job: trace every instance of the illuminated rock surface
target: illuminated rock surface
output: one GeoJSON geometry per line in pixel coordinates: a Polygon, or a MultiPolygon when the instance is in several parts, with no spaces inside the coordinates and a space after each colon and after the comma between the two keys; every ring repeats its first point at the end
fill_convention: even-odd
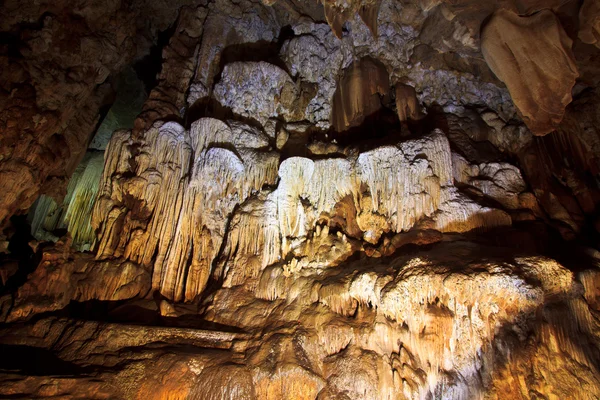
{"type": "Polygon", "coordinates": [[[53,3],[8,1],[0,5],[0,266],[0,397],[82,399],[561,399],[600,398],[600,206],[600,147],[598,9],[595,1],[372,1],[218,0],[210,2],[143,0],[126,3],[61,0],[53,3]]]}
{"type": "Polygon", "coordinates": [[[531,16],[522,17],[508,11],[500,11],[493,15],[482,31],[482,52],[488,64],[499,79],[506,83],[511,95],[525,122],[534,134],[544,135],[555,130],[562,119],[565,107],[571,102],[571,91],[578,73],[574,58],[571,51],[572,42],[563,29],[557,16],[550,11],[545,10],[531,16]]]}

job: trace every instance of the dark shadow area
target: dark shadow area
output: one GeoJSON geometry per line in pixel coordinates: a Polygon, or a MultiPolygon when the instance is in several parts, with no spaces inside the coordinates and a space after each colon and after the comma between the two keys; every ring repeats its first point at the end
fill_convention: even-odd
{"type": "Polygon", "coordinates": [[[172,317],[165,317],[160,314],[158,302],[163,299],[156,295],[154,300],[135,300],[107,301],[93,300],[81,302],[71,301],[68,306],[59,311],[43,313],[34,316],[29,322],[37,321],[49,317],[57,317],[70,318],[76,320],[133,325],[161,327],[171,327],[197,329],[237,333],[244,333],[241,329],[204,320],[195,310],[189,310],[189,315],[182,311],[180,316],[172,317]]]}
{"type": "Polygon", "coordinates": [[[221,105],[218,101],[213,98],[207,97],[202,97],[195,102],[187,110],[185,118],[185,128],[189,129],[194,122],[202,118],[215,118],[227,123],[228,120],[234,120],[255,128],[264,133],[263,127],[260,122],[252,118],[239,115],[235,113],[228,107],[221,105]]]}
{"type": "Polygon", "coordinates": [[[29,273],[33,272],[39,263],[42,254],[35,254],[28,242],[35,240],[31,233],[31,228],[27,220],[27,215],[18,215],[11,217],[12,234],[10,237],[8,249],[10,254],[0,254],[0,269],[7,270],[2,272],[8,278],[5,285],[0,288],[0,296],[14,291],[25,282],[29,273]]]}
{"type": "Polygon", "coordinates": [[[24,58],[20,50],[24,48],[29,48],[26,38],[33,32],[42,30],[44,27],[46,18],[55,18],[57,16],[47,11],[41,14],[36,21],[22,22],[12,25],[12,31],[0,31],[0,53],[12,58],[20,59],[24,58]]]}
{"type": "Polygon", "coordinates": [[[18,34],[13,32],[0,32],[0,53],[14,59],[18,59],[23,58],[20,49],[23,44],[18,34]]]}
{"type": "MultiPolygon", "coordinates": [[[[391,105],[383,105],[380,109],[370,115],[366,116],[361,124],[339,133],[333,129],[325,130],[312,129],[308,131],[306,141],[303,145],[317,141],[328,143],[334,140],[341,147],[354,146],[361,153],[386,145],[396,145],[401,142],[421,137],[437,129],[447,132],[448,126],[446,116],[440,106],[434,106],[426,110],[428,114],[419,120],[410,120],[401,124],[397,115],[391,105]]],[[[283,158],[287,158],[292,152],[287,145],[282,152],[283,158]]],[[[314,159],[318,159],[319,155],[309,155],[314,159]]],[[[325,158],[331,158],[332,154],[328,154],[325,158]]],[[[302,155],[296,151],[293,155],[302,155]]]]}
{"type": "Polygon", "coordinates": [[[224,48],[221,54],[218,72],[214,80],[215,85],[221,80],[221,73],[226,65],[235,62],[258,62],[263,61],[274,65],[289,73],[287,66],[279,56],[282,45],[289,39],[294,38],[294,32],[291,26],[287,25],[281,29],[277,41],[270,42],[265,40],[261,40],[253,43],[245,43],[230,45],[224,48]]]}
{"type": "Polygon", "coordinates": [[[120,301],[109,301],[92,300],[83,302],[71,301],[67,307],[60,311],[62,316],[80,320],[88,320],[93,321],[123,323],[145,325],[157,325],[160,321],[160,316],[157,309],[152,302],[149,302],[147,307],[126,300],[120,301]]]}
{"type": "Polygon", "coordinates": [[[115,101],[117,97],[117,92],[113,91],[110,96],[104,99],[104,104],[101,105],[98,112],[98,120],[92,132],[93,132],[88,141],[88,145],[91,143],[99,129],[105,121],[106,117],[113,106],[115,101]]]}
{"type": "Polygon", "coordinates": [[[319,132],[314,134],[312,139],[321,141],[334,140],[341,146],[357,145],[362,152],[364,147],[371,148],[378,145],[376,143],[397,143],[402,136],[402,130],[396,114],[392,109],[382,106],[379,110],[365,117],[362,123],[356,127],[352,127],[342,132],[337,132],[332,129],[326,132],[319,132]]]}
{"type": "Polygon", "coordinates": [[[0,371],[18,373],[18,374],[36,376],[56,375],[79,376],[93,372],[96,368],[88,367],[82,367],[70,362],[65,361],[56,356],[52,351],[43,348],[20,345],[12,345],[0,344],[0,371]]]}
{"type": "Polygon", "coordinates": [[[144,57],[134,64],[133,67],[140,80],[144,82],[146,93],[150,93],[153,88],[158,84],[158,76],[161,72],[163,63],[162,54],[163,50],[169,43],[170,39],[174,33],[178,22],[174,22],[170,27],[163,31],[158,32],[156,43],[150,48],[150,52],[144,57]]]}
{"type": "MultiPolygon", "coordinates": [[[[323,135],[323,132],[314,127],[312,127],[303,132],[297,131],[289,131],[289,137],[282,149],[280,150],[281,154],[281,161],[291,157],[309,157],[316,160],[318,156],[310,154],[308,147],[307,147],[311,140],[311,137],[316,136],[323,135]]],[[[330,158],[331,154],[327,156],[330,158]]]]}

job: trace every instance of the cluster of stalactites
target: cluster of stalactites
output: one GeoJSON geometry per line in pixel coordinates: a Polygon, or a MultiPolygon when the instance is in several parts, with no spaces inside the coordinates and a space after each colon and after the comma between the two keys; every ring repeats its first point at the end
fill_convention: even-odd
{"type": "MultiPolygon", "coordinates": [[[[595,329],[596,323],[590,319],[591,314],[580,298],[578,285],[572,272],[552,260],[541,257],[516,258],[504,263],[491,262],[470,264],[460,258],[459,254],[467,255],[478,249],[473,245],[462,243],[448,243],[429,257],[397,257],[382,263],[364,261],[351,264],[347,268],[324,271],[307,270],[296,276],[287,276],[281,266],[271,266],[261,274],[255,294],[258,298],[273,301],[283,300],[287,304],[298,304],[301,309],[319,310],[312,305],[319,303],[341,317],[328,317],[329,324],[320,324],[325,318],[322,312],[315,322],[324,357],[337,354],[343,349],[359,348],[392,359],[407,350],[411,355],[410,366],[424,375],[417,389],[422,397],[427,395],[445,380],[445,371],[460,371],[461,379],[457,382],[467,386],[481,378],[482,364],[490,361],[491,346],[497,336],[502,337],[501,327],[511,326],[511,333],[525,341],[530,325],[545,303],[571,299],[562,321],[553,321],[548,331],[542,331],[549,343],[554,343],[584,365],[590,365],[581,351],[569,339],[578,336],[570,331],[595,329]],[[358,329],[347,322],[350,315],[353,321],[370,320],[369,329],[358,329]],[[455,262],[461,263],[460,272],[453,266],[455,262]],[[336,326],[332,330],[325,326],[336,326]]],[[[386,385],[380,379],[380,390],[385,391],[386,385]]],[[[465,387],[464,394],[474,395],[465,387]]],[[[406,373],[403,366],[398,373],[406,373]]],[[[392,385],[390,392],[398,392],[392,385]]]]}
{"type": "MultiPolygon", "coordinates": [[[[366,242],[376,243],[384,232],[402,232],[412,228],[425,219],[431,219],[434,228],[440,231],[467,231],[478,227],[508,225],[512,219],[503,211],[481,207],[460,193],[453,185],[452,157],[448,140],[441,131],[413,140],[374,149],[354,157],[316,160],[293,156],[279,164],[279,154],[270,150],[269,138],[259,130],[233,122],[226,123],[215,119],[204,118],[197,121],[187,130],[175,123],[156,123],[135,145],[127,132],[116,133],[109,146],[101,186],[93,219],[99,234],[98,258],[122,257],[153,269],[153,287],[172,300],[192,300],[203,292],[212,271],[217,277],[230,272],[229,284],[242,283],[247,276],[256,277],[263,268],[302,250],[319,252],[325,263],[328,256],[309,243],[320,220],[334,215],[336,206],[346,197],[357,211],[356,222],[366,242]],[[276,190],[260,190],[277,183],[276,190]]],[[[339,241],[326,239],[323,243],[337,243],[348,251],[354,249],[340,231],[339,241]]]]}
{"type": "Polygon", "coordinates": [[[58,204],[51,198],[43,195],[36,201],[29,214],[32,235],[39,240],[55,240],[59,239],[53,233],[60,229],[66,229],[72,240],[74,248],[81,250],[89,250],[95,242],[95,233],[91,225],[90,217],[98,190],[98,186],[103,168],[103,152],[89,152],[74,173],[67,187],[67,193],[62,203],[58,204]]]}
{"type": "Polygon", "coordinates": [[[192,300],[203,291],[224,236],[228,220],[235,207],[266,184],[274,184],[277,176],[278,154],[261,149],[269,142],[256,131],[245,130],[246,136],[258,135],[253,138],[235,138],[227,124],[214,119],[203,119],[196,122],[189,131],[175,123],[157,123],[145,133],[143,140],[134,156],[128,133],[115,135],[109,146],[102,186],[95,211],[94,222],[99,231],[98,257],[121,256],[146,266],[153,267],[153,287],[169,298],[176,300],[192,300]],[[123,161],[124,154],[135,167],[132,172],[123,161]]]}
{"type": "Polygon", "coordinates": [[[357,157],[345,159],[339,158],[316,160],[300,157],[287,158],[279,167],[279,181],[277,189],[264,195],[260,201],[241,207],[231,226],[223,256],[234,267],[226,281],[233,286],[248,277],[255,277],[260,269],[286,258],[293,251],[311,240],[321,221],[334,215],[336,205],[349,195],[357,211],[357,224],[363,233],[363,240],[376,243],[384,231],[401,232],[411,229],[424,219],[432,219],[435,228],[443,232],[454,231],[467,231],[475,228],[510,225],[512,219],[505,212],[480,206],[459,192],[453,185],[452,157],[448,140],[440,130],[419,139],[407,141],[394,146],[384,146],[361,154],[357,157]],[[236,265],[253,266],[242,271],[236,265]]]}

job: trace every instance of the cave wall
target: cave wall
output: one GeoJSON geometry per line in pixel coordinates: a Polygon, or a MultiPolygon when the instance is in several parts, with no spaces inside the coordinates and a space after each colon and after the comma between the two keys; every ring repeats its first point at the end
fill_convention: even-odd
{"type": "Polygon", "coordinates": [[[11,215],[26,212],[41,193],[58,199],[64,195],[68,179],[80,162],[100,120],[100,108],[112,104],[114,92],[111,83],[120,71],[149,51],[159,31],[167,30],[177,16],[179,7],[186,2],[139,2],[132,4],[119,1],[104,2],[52,1],[35,2],[24,4],[18,1],[5,1],[1,7],[2,21],[0,27],[2,34],[1,60],[0,141],[3,154],[0,163],[0,176],[5,188],[0,196],[0,226],[5,228],[11,215]]]}
{"type": "Polygon", "coordinates": [[[592,398],[600,396],[598,238],[598,124],[596,7],[592,1],[330,1],[319,3],[292,1],[217,0],[209,3],[113,2],[107,5],[66,2],[20,7],[10,1],[1,5],[9,17],[2,21],[2,91],[0,139],[7,154],[0,159],[0,221],[26,211],[40,194],[56,197],[67,218],[51,211],[51,198],[41,197],[30,215],[33,226],[66,227],[67,235],[29,242],[32,255],[17,262],[10,254],[1,259],[0,344],[12,357],[2,362],[0,394],[13,397],[249,399],[502,398],[592,398]],[[123,125],[114,122],[108,104],[120,102],[115,77],[133,66],[146,85],[136,98],[142,111],[123,125]],[[23,354],[31,354],[36,363],[18,362],[23,354]]]}

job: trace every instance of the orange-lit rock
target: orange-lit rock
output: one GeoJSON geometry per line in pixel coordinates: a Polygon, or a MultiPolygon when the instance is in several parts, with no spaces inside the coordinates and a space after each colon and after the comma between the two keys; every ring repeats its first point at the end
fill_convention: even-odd
{"type": "Polygon", "coordinates": [[[578,72],[571,48],[572,41],[565,32],[559,20],[553,12],[545,10],[533,15],[523,17],[509,11],[502,10],[495,13],[482,29],[482,51],[488,64],[497,77],[507,85],[513,100],[527,125],[535,135],[544,135],[556,129],[564,116],[565,108],[572,100],[571,93],[578,72]]]}
{"type": "Polygon", "coordinates": [[[370,59],[364,59],[354,63],[344,72],[342,79],[338,82],[338,86],[333,98],[332,111],[332,126],[339,132],[344,131],[351,127],[359,125],[368,116],[377,112],[381,107],[381,103],[380,96],[388,96],[390,91],[389,80],[388,74],[384,67],[370,59]]]}
{"type": "Polygon", "coordinates": [[[421,113],[420,109],[414,88],[408,85],[398,84],[395,89],[397,114],[401,122],[405,122],[410,119],[413,120],[417,120],[421,117],[421,113]]]}
{"type": "Polygon", "coordinates": [[[189,6],[164,0],[137,0],[93,5],[86,1],[60,0],[52,4],[7,0],[0,7],[0,70],[0,168],[9,171],[0,191],[14,206],[4,207],[0,197],[0,220],[9,218],[0,239],[0,397],[82,399],[435,399],[599,398],[600,222],[600,122],[593,1],[370,1],[221,0],[189,6]],[[93,125],[109,110],[81,164],[72,143],[85,150],[93,125]],[[41,196],[27,216],[18,214],[40,193],[57,193],[68,187],[65,201],[41,196]],[[124,98],[131,100],[128,124],[111,123],[124,98]],[[26,113],[53,106],[53,121],[44,122],[26,113]],[[123,67],[137,84],[122,86],[111,79],[123,67]],[[100,94],[117,90],[114,105],[101,108],[100,94]],[[57,78],[37,82],[14,65],[26,65],[37,76],[57,78]],[[3,110],[24,111],[18,125],[3,110]],[[99,70],[79,71],[76,66],[91,63],[99,70]],[[49,57],[60,61],[36,71],[49,57]],[[94,72],[107,78],[96,82],[94,72]]]}

